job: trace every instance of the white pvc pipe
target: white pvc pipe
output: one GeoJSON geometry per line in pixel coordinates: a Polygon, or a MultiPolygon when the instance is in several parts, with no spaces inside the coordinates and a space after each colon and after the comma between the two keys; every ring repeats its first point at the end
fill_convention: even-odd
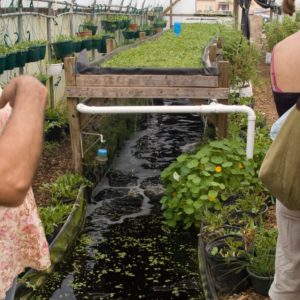
{"type": "Polygon", "coordinates": [[[254,111],[249,107],[245,105],[228,105],[220,104],[213,102],[211,104],[207,105],[176,106],[88,106],[81,103],[77,105],[77,109],[80,113],[95,114],[113,114],[144,113],[202,113],[206,114],[213,113],[246,113],[248,116],[247,137],[246,154],[248,159],[252,159],[254,150],[255,128],[255,124],[256,116],[254,111]]]}

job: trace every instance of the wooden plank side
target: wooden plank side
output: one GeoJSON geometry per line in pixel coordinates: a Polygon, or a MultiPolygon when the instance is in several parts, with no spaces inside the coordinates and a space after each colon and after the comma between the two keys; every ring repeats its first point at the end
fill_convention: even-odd
{"type": "Polygon", "coordinates": [[[185,76],[186,75],[77,75],[76,78],[76,86],[103,86],[110,87],[115,86],[119,87],[122,86],[127,87],[133,86],[150,87],[150,86],[159,87],[218,87],[218,76],[189,75],[185,76]]]}
{"type": "Polygon", "coordinates": [[[176,87],[173,88],[167,87],[100,87],[67,86],[65,90],[67,97],[78,97],[101,98],[168,98],[173,99],[171,98],[210,99],[227,99],[229,95],[229,88],[214,88],[176,87]]]}

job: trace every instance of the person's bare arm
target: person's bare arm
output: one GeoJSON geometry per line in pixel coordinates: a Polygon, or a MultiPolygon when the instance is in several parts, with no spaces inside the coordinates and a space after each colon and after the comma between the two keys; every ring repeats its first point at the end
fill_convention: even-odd
{"type": "Polygon", "coordinates": [[[33,179],[41,153],[43,140],[44,112],[47,102],[47,89],[37,80],[33,77],[29,76],[20,76],[11,81],[4,90],[0,99],[0,108],[4,107],[8,102],[13,108],[11,116],[8,121],[5,129],[0,137],[0,205],[5,206],[17,206],[22,203],[29,189],[33,179]]]}

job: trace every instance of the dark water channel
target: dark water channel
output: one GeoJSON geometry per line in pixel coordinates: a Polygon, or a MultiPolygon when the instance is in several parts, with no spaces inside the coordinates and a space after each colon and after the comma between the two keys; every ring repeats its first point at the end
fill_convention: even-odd
{"type": "MultiPolygon", "coordinates": [[[[87,210],[87,219],[83,234],[74,251],[59,268],[43,290],[39,291],[36,299],[145,299],[205,299],[201,290],[200,278],[198,271],[196,233],[187,232],[182,230],[167,230],[162,225],[162,219],[159,201],[162,195],[162,188],[159,178],[160,172],[182,152],[181,147],[187,144],[196,142],[201,138],[203,127],[201,119],[198,115],[174,115],[163,114],[146,117],[143,129],[135,134],[132,139],[128,141],[114,161],[111,169],[103,180],[97,186],[87,210]]],[[[171,101],[164,101],[164,105],[171,105],[171,101]]],[[[185,100],[176,104],[188,104],[185,100]]]]}

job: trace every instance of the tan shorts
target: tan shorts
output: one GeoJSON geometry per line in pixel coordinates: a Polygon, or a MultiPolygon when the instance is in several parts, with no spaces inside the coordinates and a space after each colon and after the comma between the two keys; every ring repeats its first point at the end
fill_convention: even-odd
{"type": "Polygon", "coordinates": [[[296,300],[300,299],[300,211],[293,211],[286,208],[278,201],[276,203],[276,213],[278,229],[278,237],[276,250],[275,273],[274,281],[269,292],[269,295],[272,300],[296,300]]]}

